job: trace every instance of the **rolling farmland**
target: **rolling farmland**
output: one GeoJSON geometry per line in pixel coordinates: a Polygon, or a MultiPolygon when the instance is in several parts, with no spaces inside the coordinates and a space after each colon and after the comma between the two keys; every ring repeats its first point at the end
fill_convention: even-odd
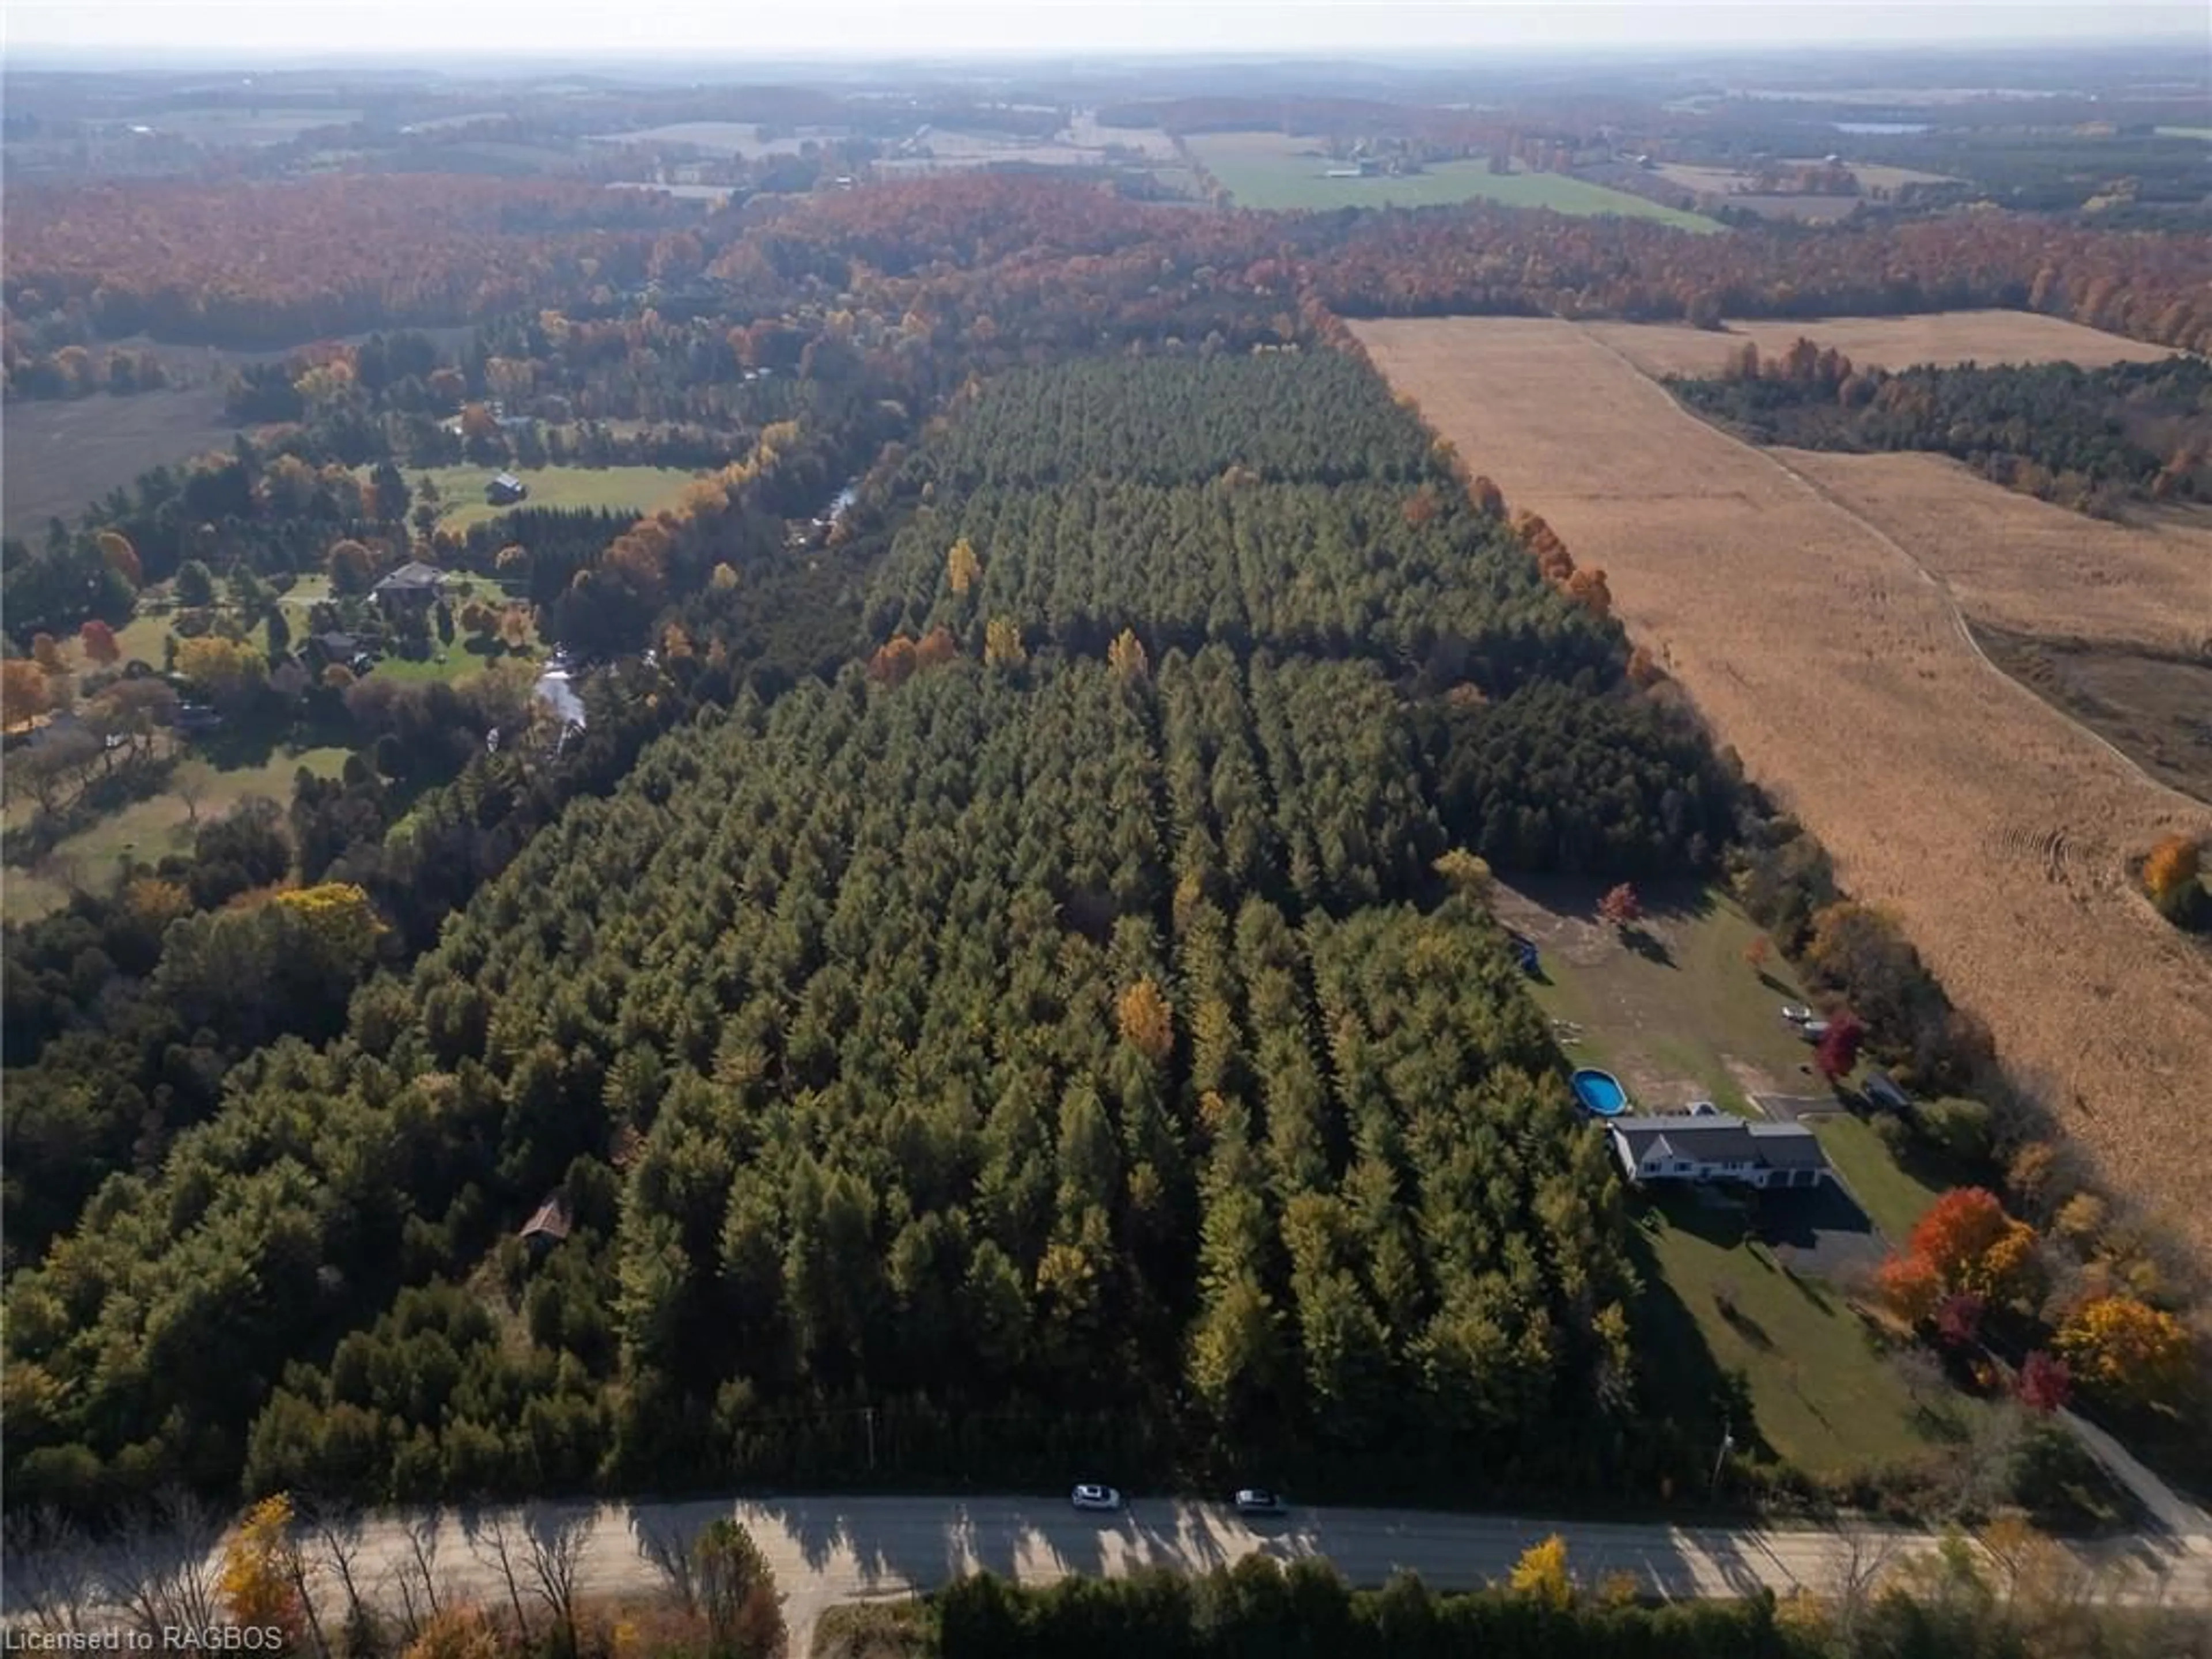
{"type": "Polygon", "coordinates": [[[1543,513],[1582,563],[1607,568],[1618,611],[1634,635],[1663,653],[1729,744],[1826,842],[1858,896],[1895,908],[1954,992],[1986,1018],[2014,1067],[2045,1079],[2067,1127],[2111,1173],[2206,1250],[2212,1230],[2169,1146],[2189,1129],[2201,1061],[2212,1049],[2212,961],[2157,919],[2130,889],[2126,864],[2165,832],[2212,833],[2212,810],[2164,787],[1984,659],[1962,623],[2005,555],[1971,515],[1995,489],[1962,473],[1920,468],[1914,483],[1937,498],[1825,483],[1839,459],[1777,455],[1747,447],[1684,412],[1601,331],[1545,319],[1364,322],[1356,331],[1379,367],[1515,505],[1543,513]],[[1930,510],[1944,513],[1942,537],[1924,533],[1930,510]]]}

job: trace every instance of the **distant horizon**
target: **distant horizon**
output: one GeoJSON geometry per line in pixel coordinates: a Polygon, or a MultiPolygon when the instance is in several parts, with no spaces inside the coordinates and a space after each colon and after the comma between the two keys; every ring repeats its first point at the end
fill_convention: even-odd
{"type": "Polygon", "coordinates": [[[1839,5],[1785,0],[1755,5],[1674,0],[1475,3],[1462,0],[1291,0],[1258,5],[1251,0],[1138,0],[1117,6],[953,0],[924,9],[892,0],[830,0],[771,14],[741,15],[696,0],[677,0],[656,13],[645,40],[603,9],[489,0],[459,8],[430,0],[391,0],[374,11],[332,0],[11,0],[5,42],[7,66],[133,69],[234,64],[307,68],[443,64],[467,71],[466,58],[489,54],[511,63],[831,64],[1143,59],[1419,62],[1432,67],[1469,53],[1600,57],[1932,48],[2014,57],[2044,50],[2200,46],[2212,62],[2212,17],[2202,3],[2130,3],[2105,7],[1978,3],[1839,5]]]}

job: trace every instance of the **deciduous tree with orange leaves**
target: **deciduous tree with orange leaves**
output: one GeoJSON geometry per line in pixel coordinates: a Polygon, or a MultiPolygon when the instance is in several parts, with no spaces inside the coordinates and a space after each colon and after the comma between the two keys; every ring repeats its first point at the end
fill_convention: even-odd
{"type": "Polygon", "coordinates": [[[2179,833],[2168,836],[2157,843],[2145,860],[2142,875],[2144,890],[2160,912],[2171,919],[2180,919],[2198,902],[2203,850],[2193,837],[2179,833]]]}
{"type": "Polygon", "coordinates": [[[1939,1198],[1912,1231],[1905,1252],[1885,1264],[1880,1277],[1883,1290],[1899,1313],[1917,1323],[1929,1319],[1945,1297],[1974,1295],[1990,1306],[2014,1304],[2033,1294],[2036,1287],[2035,1233],[2032,1226],[2007,1214],[1996,1196],[1984,1188],[1955,1188],[1939,1198]]]}

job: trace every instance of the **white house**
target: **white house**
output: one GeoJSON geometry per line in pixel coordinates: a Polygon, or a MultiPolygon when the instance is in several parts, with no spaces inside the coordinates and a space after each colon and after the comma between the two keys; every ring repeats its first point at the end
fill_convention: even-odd
{"type": "Polygon", "coordinates": [[[1682,1182],[1700,1183],[1723,1181],[1762,1188],[1817,1187],[1831,1173],[1825,1152],[1811,1130],[1796,1122],[1751,1122],[1724,1114],[1707,1115],[1638,1116],[1615,1119],[1607,1125],[1614,1155],[1632,1182],[1682,1182]]]}

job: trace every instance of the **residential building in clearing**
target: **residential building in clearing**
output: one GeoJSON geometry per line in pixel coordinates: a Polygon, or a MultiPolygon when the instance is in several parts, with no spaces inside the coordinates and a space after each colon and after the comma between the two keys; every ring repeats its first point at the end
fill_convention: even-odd
{"type": "Polygon", "coordinates": [[[1727,1114],[1636,1116],[1615,1119],[1606,1125],[1615,1157],[1632,1183],[1726,1182],[1764,1189],[1818,1187],[1831,1173],[1825,1151],[1811,1130],[1798,1122],[1750,1122],[1727,1114]]]}
{"type": "Polygon", "coordinates": [[[443,570],[419,561],[410,561],[394,570],[374,585],[372,595],[386,611],[404,607],[427,607],[441,598],[447,578],[443,570]]]}

